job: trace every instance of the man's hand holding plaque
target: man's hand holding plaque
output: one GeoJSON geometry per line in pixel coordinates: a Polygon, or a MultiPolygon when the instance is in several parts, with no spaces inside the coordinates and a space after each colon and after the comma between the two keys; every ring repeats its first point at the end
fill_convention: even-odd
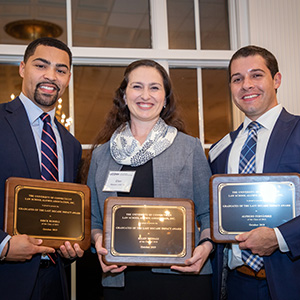
{"type": "Polygon", "coordinates": [[[60,246],[59,251],[60,255],[68,259],[74,259],[78,257],[82,257],[84,253],[84,251],[80,246],[78,243],[71,244],[69,241],[65,241],[63,245],[60,246]]]}
{"type": "Polygon", "coordinates": [[[260,256],[267,256],[272,254],[278,247],[278,241],[274,229],[266,227],[259,227],[251,231],[240,234],[235,237],[236,241],[239,242],[239,246],[241,250],[246,249],[250,249],[253,254],[257,254],[260,256]]]}
{"type": "MultiPolygon", "coordinates": [[[[4,248],[2,253],[6,253],[5,258],[6,261],[17,261],[21,262],[23,261],[30,260],[34,254],[41,253],[39,254],[50,253],[54,253],[55,249],[54,248],[42,246],[42,239],[36,239],[24,234],[25,235],[16,235],[11,237],[11,238],[4,248]]],[[[3,257],[4,254],[0,256],[3,257]]]]}

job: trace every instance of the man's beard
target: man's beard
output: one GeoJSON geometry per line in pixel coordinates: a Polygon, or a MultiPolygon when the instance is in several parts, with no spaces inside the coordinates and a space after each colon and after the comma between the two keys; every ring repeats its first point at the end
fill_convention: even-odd
{"type": "MultiPolygon", "coordinates": [[[[60,90],[56,84],[54,84],[56,88],[56,93],[52,95],[49,95],[41,93],[38,89],[40,85],[44,84],[46,83],[41,83],[37,84],[34,94],[34,101],[42,106],[47,106],[45,107],[53,106],[56,102],[58,99],[58,94],[60,90]]],[[[51,84],[53,84],[52,82],[51,84]]]]}

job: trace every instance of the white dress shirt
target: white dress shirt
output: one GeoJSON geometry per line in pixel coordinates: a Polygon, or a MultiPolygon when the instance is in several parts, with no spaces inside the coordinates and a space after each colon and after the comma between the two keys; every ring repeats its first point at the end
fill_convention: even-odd
{"type": "MultiPolygon", "coordinates": [[[[256,120],[263,127],[257,131],[256,159],[256,173],[262,173],[263,171],[264,162],[265,154],[269,139],[276,122],[282,110],[282,106],[279,104],[271,109],[261,116],[256,120]]],[[[243,126],[233,144],[229,155],[228,164],[228,174],[238,174],[239,166],[239,159],[242,147],[247,139],[248,133],[247,126],[253,121],[246,116],[244,121],[243,126]]],[[[239,245],[234,243],[228,253],[228,266],[232,269],[244,264],[241,257],[241,251],[238,246],[239,245]]],[[[279,245],[279,249],[283,252],[289,251],[283,237],[278,228],[274,228],[279,245]]]]}

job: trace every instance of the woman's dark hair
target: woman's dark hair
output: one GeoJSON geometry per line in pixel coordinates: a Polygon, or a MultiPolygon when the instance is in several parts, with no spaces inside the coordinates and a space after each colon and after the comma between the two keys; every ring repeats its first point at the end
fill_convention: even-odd
{"type": "Polygon", "coordinates": [[[126,69],[124,73],[124,77],[119,87],[116,91],[113,101],[113,106],[107,116],[103,127],[98,134],[92,147],[83,165],[81,172],[82,178],[86,179],[93,150],[99,145],[109,141],[112,135],[117,128],[123,125],[125,126],[126,122],[130,120],[130,112],[124,100],[125,92],[129,81],[129,77],[132,71],[140,67],[145,67],[154,68],[162,75],[165,94],[166,106],[161,110],[160,116],[168,125],[172,126],[185,133],[185,126],[183,120],[179,117],[176,105],[176,100],[173,93],[172,84],[168,74],[162,66],[153,60],[139,60],[131,63],[126,69]]]}

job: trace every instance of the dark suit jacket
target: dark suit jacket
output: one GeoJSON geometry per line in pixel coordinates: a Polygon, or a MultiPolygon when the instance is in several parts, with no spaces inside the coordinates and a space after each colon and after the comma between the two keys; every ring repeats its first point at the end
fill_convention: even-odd
{"type": "MultiPolygon", "coordinates": [[[[292,220],[278,227],[283,235],[291,251],[287,253],[282,253],[277,249],[272,255],[264,257],[267,280],[271,295],[273,300],[292,300],[300,299],[300,286],[299,282],[300,278],[300,217],[297,217],[292,220]]],[[[265,173],[280,173],[295,172],[300,173],[300,117],[289,114],[285,109],[283,109],[275,125],[270,137],[266,150],[263,171],[265,173]]],[[[227,173],[227,167],[228,157],[233,143],[242,127],[242,125],[235,131],[230,133],[232,143],[210,164],[213,174],[221,174],[227,173]]],[[[214,273],[214,291],[216,291],[215,299],[220,299],[221,276],[223,260],[223,253],[224,245],[218,245],[213,261],[214,273]]]]}
{"type": "MultiPolygon", "coordinates": [[[[0,243],[7,235],[3,230],[4,193],[5,189],[5,182],[8,177],[20,177],[36,179],[41,179],[39,159],[34,138],[25,109],[18,97],[11,102],[0,105],[0,243]]],[[[35,284],[39,267],[40,259],[40,255],[35,255],[31,260],[23,263],[18,263],[6,262],[0,263],[0,281],[1,299],[29,299],[35,284]]],[[[81,157],[81,144],[55,119],[61,137],[64,156],[64,181],[73,182],[76,178],[78,167],[81,157]]],[[[60,257],[58,263],[61,269],[61,278],[64,287],[66,284],[65,275],[62,269],[62,262],[60,257]]]]}

